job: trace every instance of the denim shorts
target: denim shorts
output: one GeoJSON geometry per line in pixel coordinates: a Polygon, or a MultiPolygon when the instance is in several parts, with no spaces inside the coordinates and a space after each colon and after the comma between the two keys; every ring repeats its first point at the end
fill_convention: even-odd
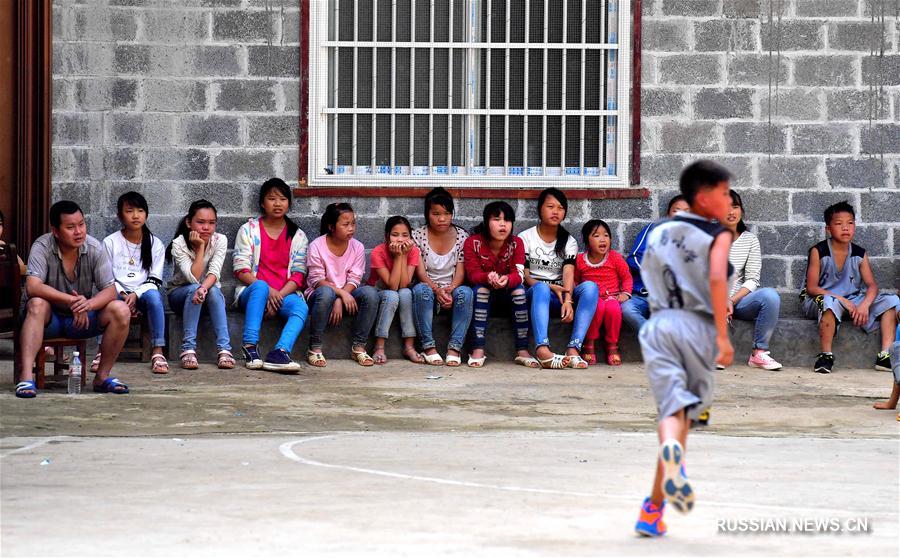
{"type": "Polygon", "coordinates": [[[74,317],[70,315],[63,315],[51,310],[51,317],[49,322],[44,329],[44,338],[66,337],[76,339],[84,339],[94,337],[102,334],[103,329],[100,325],[99,318],[99,311],[88,311],[88,326],[84,329],[76,329],[74,326],[74,317]]]}

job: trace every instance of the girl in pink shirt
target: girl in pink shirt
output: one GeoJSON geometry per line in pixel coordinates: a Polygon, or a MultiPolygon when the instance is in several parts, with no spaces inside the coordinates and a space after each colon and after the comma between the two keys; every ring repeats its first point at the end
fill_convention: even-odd
{"type": "Polygon", "coordinates": [[[365,271],[365,249],[362,243],[354,238],[356,227],[355,213],[349,203],[332,203],[327,206],[321,218],[320,229],[321,236],[310,243],[307,255],[307,284],[306,295],[310,310],[309,319],[310,328],[307,361],[313,366],[324,367],[327,363],[322,351],[324,331],[327,325],[339,326],[345,313],[353,316],[351,357],[363,366],[371,366],[376,362],[366,351],[366,343],[377,314],[380,297],[374,286],[362,285],[362,277],[365,271]]]}
{"type": "Polygon", "coordinates": [[[591,281],[597,284],[599,291],[597,307],[583,345],[583,358],[591,364],[596,363],[595,344],[602,326],[605,334],[607,361],[610,366],[617,366],[621,364],[621,357],[618,351],[618,344],[622,321],[621,304],[630,298],[632,289],[632,278],[628,267],[623,257],[611,248],[612,239],[609,226],[603,220],[591,220],[583,226],[582,235],[587,251],[578,255],[576,259],[576,282],[591,281]]]}
{"type": "Polygon", "coordinates": [[[400,312],[401,334],[404,341],[403,354],[413,363],[424,363],[424,357],[415,350],[414,344],[416,333],[413,311],[413,302],[410,284],[420,260],[420,252],[411,237],[412,229],[408,219],[398,215],[388,219],[385,226],[385,241],[374,248],[370,255],[370,272],[368,284],[379,290],[380,302],[375,327],[376,342],[373,357],[377,365],[387,363],[384,347],[392,322],[399,307],[400,312]]]}

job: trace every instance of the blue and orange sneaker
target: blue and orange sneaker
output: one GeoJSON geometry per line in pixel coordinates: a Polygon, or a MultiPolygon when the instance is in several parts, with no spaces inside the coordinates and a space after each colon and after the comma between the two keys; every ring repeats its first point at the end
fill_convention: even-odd
{"type": "Polygon", "coordinates": [[[678,511],[685,514],[691,511],[694,505],[695,496],[686,475],[683,463],[684,452],[681,444],[676,439],[668,439],[661,445],[659,454],[663,465],[664,474],[662,487],[667,501],[671,503],[678,511]]]}
{"type": "Polygon", "coordinates": [[[648,537],[659,537],[663,535],[667,532],[667,527],[662,519],[665,506],[665,501],[658,507],[652,503],[650,498],[646,497],[642,505],[640,514],[634,530],[640,535],[648,537]]]}

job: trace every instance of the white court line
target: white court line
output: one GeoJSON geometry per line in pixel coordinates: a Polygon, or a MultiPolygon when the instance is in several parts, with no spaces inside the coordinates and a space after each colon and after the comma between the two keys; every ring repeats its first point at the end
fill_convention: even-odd
{"type": "MultiPolygon", "coordinates": [[[[297,445],[345,436],[350,434],[337,434],[310,437],[283,443],[279,447],[280,454],[293,461],[310,466],[361,473],[404,480],[409,480],[454,486],[518,492],[622,500],[632,502],[639,498],[634,495],[572,491],[523,487],[511,485],[499,485],[438,478],[343,465],[320,462],[297,455],[292,448],[297,445]]],[[[701,505],[728,509],[732,508],[766,511],[773,511],[800,514],[862,515],[870,517],[898,517],[900,513],[887,511],[875,512],[867,510],[833,509],[818,507],[801,507],[734,502],[719,502],[703,500],[701,505]]]]}
{"type": "Polygon", "coordinates": [[[0,454],[0,459],[4,458],[10,455],[26,452],[46,444],[55,441],[70,439],[70,436],[55,436],[46,438],[25,446],[0,454]]]}

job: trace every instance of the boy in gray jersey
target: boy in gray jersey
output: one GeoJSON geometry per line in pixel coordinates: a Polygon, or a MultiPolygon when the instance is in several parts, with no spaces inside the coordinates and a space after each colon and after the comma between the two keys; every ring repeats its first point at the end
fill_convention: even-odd
{"type": "Polygon", "coordinates": [[[727,295],[730,270],[728,259],[732,235],[723,227],[710,221],[723,221],[731,207],[730,173],[718,164],[701,160],[690,165],[681,173],[680,188],[691,209],[661,223],[649,234],[640,273],[648,293],[651,316],[639,334],[645,364],[659,412],[658,434],[661,443],[651,495],[645,499],[635,529],[643,536],[662,536],[667,530],[662,518],[666,501],[682,513],[690,512],[694,503],[694,495],[685,473],[683,462],[690,421],[711,405],[713,386],[714,363],[729,365],[734,357],[727,329],[727,295]]]}
{"type": "Polygon", "coordinates": [[[853,324],[863,329],[868,333],[881,329],[881,351],[876,355],[875,370],[891,371],[890,348],[895,336],[897,311],[900,307],[900,298],[893,294],[880,294],[872,272],[866,250],[852,242],[855,232],[855,213],[853,207],[845,201],[829,206],[823,214],[829,237],[810,248],[806,278],[806,287],[801,294],[803,309],[808,318],[818,318],[821,350],[813,367],[815,372],[830,373],[834,362],[832,343],[838,327],[845,318],[851,319],[853,324]]]}

